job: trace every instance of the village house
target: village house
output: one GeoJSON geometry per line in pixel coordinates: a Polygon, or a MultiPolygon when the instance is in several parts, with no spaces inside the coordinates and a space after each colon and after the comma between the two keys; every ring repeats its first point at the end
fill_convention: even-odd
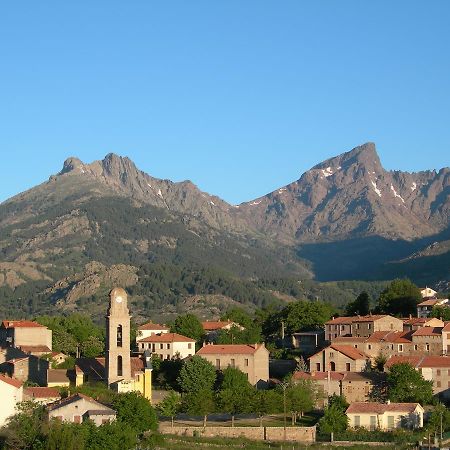
{"type": "Polygon", "coordinates": [[[47,408],[49,419],[57,419],[63,421],[75,423],[81,423],[86,420],[91,420],[98,426],[116,419],[116,411],[90,397],[89,397],[79,393],[48,405],[47,408]]]}
{"type": "Polygon", "coordinates": [[[356,402],[350,405],[346,410],[346,414],[349,419],[349,427],[356,428],[362,427],[372,431],[378,430],[389,431],[398,428],[414,429],[423,427],[423,419],[424,409],[419,403],[392,403],[388,401],[387,403],[369,402],[356,402]]]}
{"type": "Polygon", "coordinates": [[[47,404],[55,402],[61,398],[59,391],[55,388],[43,387],[26,387],[23,391],[23,400],[31,400],[41,404],[47,405],[47,404]]]}
{"type": "Polygon", "coordinates": [[[436,395],[445,400],[450,399],[450,358],[447,356],[391,356],[385,364],[385,370],[388,371],[394,364],[405,363],[409,364],[422,374],[423,378],[433,382],[433,394],[436,395]]]}
{"type": "Polygon", "coordinates": [[[322,395],[319,395],[318,403],[316,406],[322,408],[326,406],[329,397],[333,395],[343,396],[348,403],[369,401],[371,392],[376,388],[381,390],[384,386],[386,375],[382,373],[366,372],[361,373],[353,372],[313,372],[311,373],[298,371],[293,373],[292,380],[307,380],[315,382],[319,390],[322,395]]]}
{"type": "Polygon", "coordinates": [[[417,317],[420,318],[428,318],[430,315],[432,311],[435,306],[444,306],[449,307],[448,300],[449,299],[426,299],[417,305],[417,317]]]}
{"type": "Polygon", "coordinates": [[[72,382],[73,377],[71,377],[71,369],[47,369],[47,375],[46,386],[54,388],[55,387],[69,387],[72,382]]]}
{"type": "Polygon", "coordinates": [[[269,379],[269,353],[264,344],[256,344],[252,345],[242,344],[229,344],[225,345],[213,344],[205,344],[196,354],[207,360],[213,364],[217,370],[223,370],[229,367],[234,367],[239,369],[247,375],[247,379],[251,384],[261,388],[266,386],[269,379]]]}
{"type": "Polygon", "coordinates": [[[152,322],[148,322],[148,323],[142,325],[138,327],[136,337],[136,341],[149,337],[156,334],[160,334],[169,333],[170,329],[164,325],[157,324],[152,322]]]}
{"type": "Polygon", "coordinates": [[[444,327],[444,323],[441,319],[437,318],[412,317],[411,317],[407,319],[403,319],[403,331],[407,332],[410,331],[415,331],[420,328],[425,327],[444,327]]]}
{"type": "Polygon", "coordinates": [[[316,330],[310,331],[293,333],[290,337],[291,343],[292,348],[298,349],[304,355],[309,356],[313,354],[317,351],[324,346],[325,339],[325,335],[324,330],[316,330]]]}
{"type": "Polygon", "coordinates": [[[205,337],[207,341],[213,342],[217,339],[219,332],[223,330],[227,331],[233,328],[236,328],[241,331],[245,329],[238,323],[228,320],[226,321],[206,321],[201,323],[205,333],[205,337]]]}
{"type": "Polygon", "coordinates": [[[428,287],[423,287],[425,288],[419,288],[421,295],[423,299],[435,298],[438,292],[428,287]]]}
{"type": "Polygon", "coordinates": [[[0,364],[0,372],[6,374],[11,377],[13,377],[23,382],[27,381],[39,384],[45,384],[47,377],[47,371],[49,367],[49,362],[34,355],[27,355],[27,356],[11,359],[0,364]]]}
{"type": "Polygon", "coordinates": [[[34,349],[38,353],[42,354],[51,352],[52,348],[52,331],[39,323],[26,320],[4,320],[0,327],[0,347],[13,347],[22,348],[23,351],[29,353],[33,353],[34,349]]]}
{"type": "Polygon", "coordinates": [[[321,350],[309,358],[310,368],[311,372],[324,372],[328,371],[335,372],[362,372],[370,363],[370,358],[362,351],[350,345],[343,345],[331,344],[331,345],[321,350]]]}
{"type": "Polygon", "coordinates": [[[4,425],[9,417],[13,415],[17,412],[16,408],[18,403],[23,402],[23,389],[22,382],[13,378],[8,377],[0,374],[0,428],[4,425]]]}
{"type": "Polygon", "coordinates": [[[141,353],[148,349],[153,354],[158,356],[162,360],[168,360],[174,358],[178,358],[183,359],[192,356],[195,352],[195,340],[176,333],[163,333],[161,334],[154,334],[137,341],[138,351],[141,353]]]}
{"type": "Polygon", "coordinates": [[[337,338],[342,336],[363,337],[368,337],[378,331],[403,331],[403,322],[402,320],[389,315],[369,315],[365,316],[339,317],[331,320],[325,323],[325,337],[327,341],[332,342],[337,338]]]}

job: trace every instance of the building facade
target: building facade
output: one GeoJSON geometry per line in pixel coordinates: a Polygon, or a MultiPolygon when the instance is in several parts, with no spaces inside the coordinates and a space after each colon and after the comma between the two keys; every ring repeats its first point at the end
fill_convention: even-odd
{"type": "Polygon", "coordinates": [[[164,333],[160,334],[154,334],[137,341],[138,351],[143,352],[146,350],[150,351],[153,355],[157,355],[162,360],[177,358],[183,359],[191,356],[195,354],[195,340],[175,333],[164,333]]]}

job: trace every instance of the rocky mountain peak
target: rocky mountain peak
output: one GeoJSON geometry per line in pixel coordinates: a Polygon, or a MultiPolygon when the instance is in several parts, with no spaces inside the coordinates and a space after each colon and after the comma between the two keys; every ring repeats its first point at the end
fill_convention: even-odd
{"type": "Polygon", "coordinates": [[[71,172],[75,170],[80,170],[84,168],[84,163],[79,159],[75,157],[69,157],[64,161],[62,170],[59,172],[59,176],[65,173],[71,172]]]}

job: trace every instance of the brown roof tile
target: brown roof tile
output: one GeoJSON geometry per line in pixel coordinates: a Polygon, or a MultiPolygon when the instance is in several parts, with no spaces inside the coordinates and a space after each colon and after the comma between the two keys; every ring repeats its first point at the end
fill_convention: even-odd
{"type": "Polygon", "coordinates": [[[417,330],[413,332],[413,336],[441,336],[443,327],[422,327],[417,330]]]}
{"type": "Polygon", "coordinates": [[[418,403],[394,403],[386,404],[375,402],[355,402],[348,407],[346,411],[347,414],[356,413],[369,413],[382,414],[389,411],[394,412],[398,412],[413,413],[418,405],[418,403]]]}
{"type": "Polygon", "coordinates": [[[57,389],[48,387],[26,387],[28,388],[24,388],[24,394],[31,398],[59,398],[60,396],[59,392],[57,389]]]}
{"type": "Polygon", "coordinates": [[[157,324],[150,322],[147,323],[142,325],[138,327],[138,330],[169,330],[169,328],[164,325],[157,324]]]}
{"type": "Polygon", "coordinates": [[[228,321],[204,321],[206,322],[202,322],[203,329],[206,331],[212,331],[219,330],[231,324],[234,324],[234,322],[228,321]]]}
{"type": "Polygon", "coordinates": [[[351,346],[345,345],[337,345],[333,344],[329,346],[337,351],[354,360],[361,359],[366,359],[369,357],[368,356],[359,350],[351,346]]]}
{"type": "Polygon", "coordinates": [[[212,354],[254,354],[263,344],[258,345],[236,344],[216,345],[218,344],[209,344],[204,346],[196,353],[197,355],[212,354]]]}
{"type": "Polygon", "coordinates": [[[195,339],[190,338],[176,333],[162,333],[160,334],[155,334],[142,339],[137,340],[137,342],[155,343],[159,343],[188,342],[194,342],[195,344],[195,339]]]}
{"type": "Polygon", "coordinates": [[[25,320],[5,320],[3,321],[2,322],[2,327],[7,328],[16,328],[20,327],[29,328],[37,327],[46,328],[45,326],[40,324],[36,322],[25,320]]]}
{"type": "Polygon", "coordinates": [[[14,378],[13,378],[0,374],[0,381],[2,381],[8,384],[17,388],[19,388],[21,387],[23,383],[20,381],[14,378]]]}

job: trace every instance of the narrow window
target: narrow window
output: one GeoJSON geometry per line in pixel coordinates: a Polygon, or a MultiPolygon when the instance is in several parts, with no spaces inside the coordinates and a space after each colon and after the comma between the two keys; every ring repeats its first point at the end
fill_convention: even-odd
{"type": "Polygon", "coordinates": [[[220,359],[216,359],[216,370],[220,370],[220,359]]]}
{"type": "Polygon", "coordinates": [[[249,361],[246,357],[245,362],[245,366],[248,367],[249,363],[249,361]]]}
{"type": "Polygon", "coordinates": [[[351,367],[350,363],[346,363],[346,371],[350,372],[351,371],[351,367]]]}
{"type": "Polygon", "coordinates": [[[192,343],[188,343],[188,349],[191,349],[192,347],[192,343]]]}
{"type": "Polygon", "coordinates": [[[336,370],[335,366],[335,362],[331,361],[333,362],[330,362],[330,369],[331,371],[335,371],[336,370]]]}
{"type": "Polygon", "coordinates": [[[320,373],[320,363],[316,363],[316,371],[319,371],[320,373]]]}
{"type": "Polygon", "coordinates": [[[122,325],[119,325],[117,328],[117,347],[122,347],[123,343],[122,334],[122,325]]]}
{"type": "Polygon", "coordinates": [[[359,427],[360,425],[360,416],[355,416],[354,419],[354,425],[355,427],[359,427]]]}
{"type": "Polygon", "coordinates": [[[122,357],[120,354],[117,358],[117,376],[122,376],[123,374],[122,357]]]}
{"type": "Polygon", "coordinates": [[[231,359],[231,367],[235,367],[235,359],[231,359]]]}

